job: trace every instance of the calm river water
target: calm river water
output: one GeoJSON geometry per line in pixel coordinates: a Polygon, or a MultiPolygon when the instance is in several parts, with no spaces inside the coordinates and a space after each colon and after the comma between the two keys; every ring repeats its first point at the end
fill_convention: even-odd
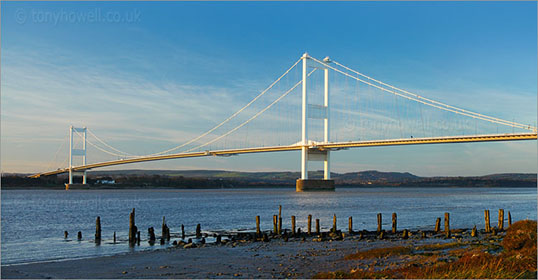
{"type": "Polygon", "coordinates": [[[398,227],[412,229],[433,228],[436,217],[443,217],[443,212],[451,212],[451,228],[473,227],[484,228],[483,209],[491,209],[491,222],[496,225],[498,208],[510,211],[514,221],[524,219],[537,219],[537,190],[533,188],[373,188],[351,189],[341,188],[332,193],[297,193],[291,189],[179,190],[1,190],[1,265],[101,256],[164,247],[157,244],[151,248],[146,241],[148,227],[155,227],[156,234],[160,236],[162,219],[165,215],[173,236],[179,232],[183,223],[188,235],[193,233],[198,222],[202,225],[202,230],[207,232],[218,231],[255,230],[255,215],[261,215],[262,229],[268,230],[272,228],[272,215],[278,214],[278,204],[283,206],[283,227],[290,228],[290,215],[297,216],[297,227],[305,228],[308,214],[320,219],[322,228],[327,229],[332,226],[332,215],[337,214],[339,228],[347,228],[347,217],[353,216],[355,230],[361,229],[376,230],[376,213],[383,213],[383,227],[389,229],[391,212],[398,213],[398,227]],[[141,245],[130,249],[126,242],[129,212],[136,207],[136,223],[142,235],[141,245]],[[98,247],[93,241],[96,215],[101,217],[103,241],[98,247]],[[114,230],[117,234],[120,243],[111,244],[114,230]],[[83,233],[83,241],[76,241],[76,235],[79,230],[83,233]],[[63,236],[65,229],[70,233],[66,241],[63,236]]]}

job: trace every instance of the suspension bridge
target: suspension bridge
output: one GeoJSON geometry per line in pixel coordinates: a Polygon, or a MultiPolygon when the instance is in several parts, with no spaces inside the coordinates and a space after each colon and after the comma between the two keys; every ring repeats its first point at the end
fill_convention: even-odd
{"type": "Polygon", "coordinates": [[[67,166],[31,175],[32,178],[68,173],[69,182],[66,188],[74,184],[73,177],[82,177],[82,184],[86,184],[87,171],[91,169],[135,163],[184,158],[239,155],[243,154],[294,151],[301,151],[301,178],[297,179],[297,191],[320,190],[334,190],[334,182],[330,177],[330,153],[335,151],[361,147],[502,141],[537,140],[537,125],[524,124],[475,112],[428,98],[375,79],[329,58],[320,60],[306,53],[266,88],[255,96],[252,100],[212,128],[169,149],[144,155],[136,155],[122,151],[103,140],[86,127],[70,127],[68,136],[56,153],[55,159],[68,141],[67,166]],[[313,161],[323,162],[324,178],[308,178],[309,163],[313,161]],[[88,148],[95,149],[91,154],[102,154],[91,163],[87,162],[88,148]]]}

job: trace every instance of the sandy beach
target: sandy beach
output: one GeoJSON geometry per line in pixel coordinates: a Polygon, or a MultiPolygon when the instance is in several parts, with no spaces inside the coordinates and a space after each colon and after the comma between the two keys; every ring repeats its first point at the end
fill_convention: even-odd
{"type": "Polygon", "coordinates": [[[412,260],[408,258],[397,257],[387,257],[380,259],[359,261],[355,260],[343,260],[346,255],[377,248],[404,246],[414,248],[425,245],[459,242],[462,246],[476,239],[472,238],[469,230],[454,234],[451,238],[447,239],[441,234],[434,235],[430,233],[423,239],[417,231],[408,239],[400,239],[401,233],[392,236],[389,234],[385,240],[379,240],[374,232],[361,238],[358,234],[345,236],[343,240],[327,238],[321,242],[317,236],[305,238],[290,238],[287,242],[280,238],[271,239],[269,242],[239,241],[219,245],[213,244],[200,244],[195,248],[186,248],[182,246],[160,250],[138,252],[113,256],[20,265],[2,266],[2,278],[311,278],[320,273],[331,271],[349,271],[358,267],[374,265],[382,267],[400,265],[412,260]]]}

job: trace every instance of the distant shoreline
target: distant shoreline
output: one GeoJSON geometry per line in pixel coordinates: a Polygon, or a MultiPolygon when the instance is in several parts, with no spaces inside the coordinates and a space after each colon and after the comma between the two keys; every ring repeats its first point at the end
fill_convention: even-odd
{"type": "MultiPolygon", "coordinates": [[[[295,189],[295,186],[290,185],[288,186],[265,186],[255,187],[251,186],[241,187],[228,187],[224,188],[214,187],[187,188],[183,187],[161,187],[157,186],[153,187],[119,186],[106,186],[101,185],[97,186],[92,186],[84,188],[78,188],[80,189],[73,188],[70,190],[220,190],[230,190],[253,189],[295,189]]],[[[427,189],[444,188],[475,188],[479,189],[488,188],[536,188],[536,185],[510,186],[511,187],[499,186],[448,186],[444,185],[432,186],[398,186],[376,185],[360,186],[340,185],[336,185],[336,188],[345,189],[362,189],[385,188],[392,188],[396,189],[401,188],[423,188],[427,189]]],[[[6,187],[2,186],[0,190],[64,190],[65,186],[52,186],[48,187],[42,186],[13,186],[6,187]]]]}
{"type": "MultiPolygon", "coordinates": [[[[89,172],[87,180],[92,189],[229,189],[260,188],[295,188],[295,180],[301,176],[298,172],[244,172],[213,170],[121,170],[119,171],[97,171],[89,172]]],[[[537,173],[514,173],[494,174],[482,176],[426,177],[417,176],[407,172],[383,172],[372,170],[366,171],[343,173],[331,173],[331,177],[338,188],[408,187],[436,188],[441,187],[487,188],[496,187],[514,187],[537,188],[537,173]]],[[[28,178],[26,174],[2,174],[1,189],[64,189],[64,185],[67,181],[67,175],[63,175],[35,178],[28,178]]],[[[316,171],[309,174],[311,178],[323,178],[323,171],[316,171]]]]}

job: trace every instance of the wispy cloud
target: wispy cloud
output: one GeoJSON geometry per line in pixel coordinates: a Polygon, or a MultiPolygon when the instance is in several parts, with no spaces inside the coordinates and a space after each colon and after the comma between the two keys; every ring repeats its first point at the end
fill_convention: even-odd
{"type": "MultiPolygon", "coordinates": [[[[68,57],[65,53],[56,57],[33,51],[26,53],[9,49],[3,53],[2,90],[2,150],[20,155],[14,151],[27,148],[27,145],[39,145],[44,140],[55,142],[62,138],[70,124],[90,127],[98,131],[102,137],[117,144],[142,140],[141,143],[155,142],[153,146],[160,148],[189,140],[222,120],[245,103],[243,95],[255,95],[255,91],[246,93],[240,84],[233,88],[208,85],[181,84],[172,82],[161,84],[145,78],[138,73],[127,73],[88,63],[84,64],[76,57],[68,57]]],[[[3,153],[3,170],[11,170],[14,159],[10,153],[3,153]]],[[[36,152],[33,162],[50,157],[49,151],[36,152]]],[[[144,151],[155,152],[155,149],[144,147],[144,151]]],[[[140,144],[134,146],[130,144],[132,148],[141,148],[140,144]]]]}

